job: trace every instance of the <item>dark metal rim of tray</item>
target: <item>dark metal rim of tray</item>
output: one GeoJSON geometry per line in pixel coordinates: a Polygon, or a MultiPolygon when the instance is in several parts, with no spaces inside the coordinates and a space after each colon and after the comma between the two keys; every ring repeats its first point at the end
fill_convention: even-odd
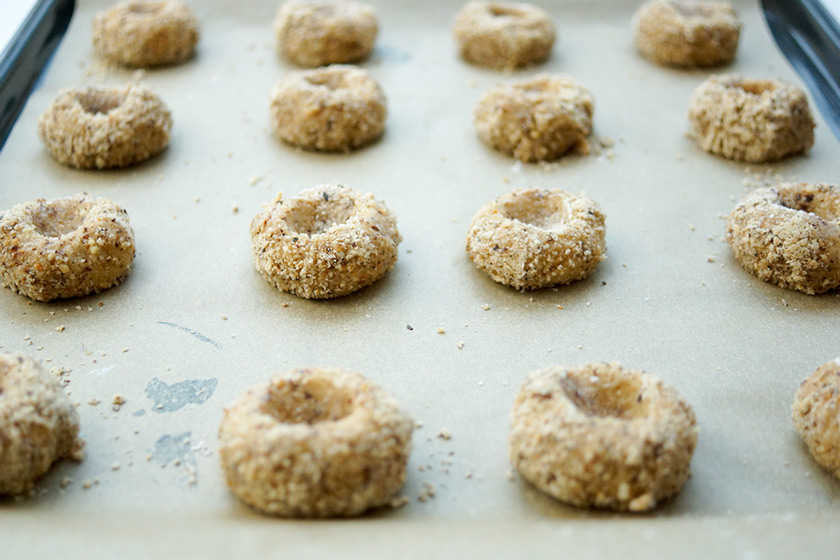
{"type": "Polygon", "coordinates": [[[7,46],[0,54],[0,150],[2,148],[27,99],[64,35],[75,9],[75,0],[38,0],[7,46]]]}

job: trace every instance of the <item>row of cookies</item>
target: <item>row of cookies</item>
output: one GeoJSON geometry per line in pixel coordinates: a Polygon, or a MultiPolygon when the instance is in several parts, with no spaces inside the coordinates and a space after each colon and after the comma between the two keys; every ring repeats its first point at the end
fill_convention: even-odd
{"type": "MultiPolygon", "coordinates": [[[[731,62],[736,54],[742,26],[738,15],[728,2],[713,0],[682,2],[670,0],[649,0],[641,5],[634,16],[634,41],[640,53],[659,64],[677,67],[709,67],[731,62]]],[[[199,23],[191,9],[180,0],[123,1],[97,14],[93,21],[93,44],[97,53],[107,60],[123,66],[148,68],[180,63],[193,56],[199,39],[199,23]]],[[[287,60],[301,67],[315,67],[338,63],[353,63],[366,59],[372,51],[380,27],[374,7],[360,2],[341,0],[310,2],[291,0],[280,5],[273,23],[278,50],[287,60]]],[[[489,68],[509,70],[542,62],[550,56],[557,34],[556,27],[549,13],[534,5],[523,2],[494,2],[473,0],[463,5],[455,17],[453,31],[461,57],[470,63],[489,68]]]]}

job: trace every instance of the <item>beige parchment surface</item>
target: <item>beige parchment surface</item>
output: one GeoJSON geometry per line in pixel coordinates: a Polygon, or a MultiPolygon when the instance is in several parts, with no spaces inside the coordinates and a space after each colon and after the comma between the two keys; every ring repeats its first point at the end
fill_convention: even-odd
{"type": "MultiPolygon", "coordinates": [[[[37,305],[7,290],[0,292],[0,350],[29,352],[50,367],[64,368],[71,397],[79,406],[88,457],[80,464],[62,462],[40,481],[33,498],[0,501],[1,557],[431,557],[831,557],[839,545],[840,485],[815,464],[793,430],[788,414],[796,386],[820,364],[840,354],[840,300],[837,293],[814,297],[763,284],[740,268],[723,240],[725,216],[748,189],[780,179],[837,183],[840,147],[820,118],[813,152],[771,166],[745,166],[702,153],[687,137],[687,97],[710,72],[662,69],[641,59],[633,49],[629,23],[636,1],[543,1],[558,26],[559,41],[546,64],[508,75],[469,66],[457,58],[450,30],[458,2],[375,1],[382,28],[373,57],[363,64],[385,88],[390,112],[385,137],[367,149],[347,155],[308,154],[278,143],[268,129],[267,95],[274,83],[293,68],[276,56],[270,24],[275,2],[218,0],[192,3],[203,27],[198,57],[184,65],[146,72],[112,69],[97,60],[90,46],[90,20],[106,2],[80,1],[72,25],[39,90],[32,97],[0,157],[0,209],[37,197],[54,198],[84,191],[119,201],[130,213],[139,248],[132,274],[122,286],[84,299],[37,305]],[[223,407],[247,387],[284,368],[333,364],[360,371],[396,395],[419,422],[406,485],[407,506],[348,521],[290,521],[265,518],[237,502],[226,490],[216,455],[216,435],[223,407]],[[573,364],[612,359],[655,374],[677,387],[695,408],[701,430],[691,479],[678,497],[649,515],[618,515],[567,508],[507,474],[508,409],[526,372],[551,364],[573,364]],[[287,196],[329,181],[372,192],[396,213],[403,238],[398,264],[381,282],[355,295],[332,301],[308,301],[275,291],[252,268],[248,227],[251,217],[280,190],[287,196]],[[534,185],[587,192],[607,213],[608,258],[589,279],[564,288],[521,293],[497,284],[473,267],[464,250],[464,234],[476,209],[511,188],[534,185]],[[123,82],[135,79],[154,87],[172,110],[175,125],[169,150],[146,164],[120,171],[76,171],[54,163],[37,138],[34,122],[63,85],[123,82]],[[493,83],[541,71],[570,73],[596,95],[595,137],[614,141],[612,148],[548,165],[522,165],[481,145],[472,129],[472,106],[493,83]],[[435,497],[422,503],[416,498],[427,484],[435,488],[435,497]],[[127,401],[117,413],[109,405],[117,393],[127,401]]],[[[754,1],[735,2],[745,24],[738,59],[727,71],[799,82],[772,42],[754,1]]]]}

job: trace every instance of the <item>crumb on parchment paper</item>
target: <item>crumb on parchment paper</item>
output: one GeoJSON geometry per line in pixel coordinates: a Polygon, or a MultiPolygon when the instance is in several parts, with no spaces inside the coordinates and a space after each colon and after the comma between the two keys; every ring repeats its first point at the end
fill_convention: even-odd
{"type": "Polygon", "coordinates": [[[435,497],[436,493],[436,488],[434,484],[428,482],[424,482],[421,488],[418,493],[418,502],[424,503],[431,499],[435,497]]]}

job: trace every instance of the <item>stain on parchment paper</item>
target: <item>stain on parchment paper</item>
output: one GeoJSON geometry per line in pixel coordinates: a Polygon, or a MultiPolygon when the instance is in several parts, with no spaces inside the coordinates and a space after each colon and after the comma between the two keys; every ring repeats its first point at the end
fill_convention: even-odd
{"type": "Polygon", "coordinates": [[[188,461],[194,463],[194,459],[191,446],[191,432],[188,431],[175,436],[168,434],[164,434],[156,441],[152,456],[155,461],[163,464],[168,463],[172,463],[178,460],[184,462],[188,461]]]}
{"type": "Polygon", "coordinates": [[[218,349],[222,349],[222,345],[212,339],[193,329],[176,324],[171,322],[165,321],[158,321],[157,324],[168,326],[188,333],[194,337],[201,341],[209,344],[218,349]]]}
{"type": "Polygon", "coordinates": [[[209,399],[214,392],[218,382],[216,378],[187,380],[170,385],[155,377],[146,385],[145,394],[154,401],[152,410],[156,412],[172,412],[180,409],[189,404],[200,405],[209,399]]]}
{"type": "Polygon", "coordinates": [[[412,59],[412,55],[411,52],[401,49],[393,45],[385,44],[377,45],[376,54],[374,55],[386,61],[401,62],[406,62],[412,59]]]}
{"type": "Polygon", "coordinates": [[[151,454],[153,460],[165,468],[169,467],[182,474],[188,484],[193,485],[197,482],[197,474],[196,463],[191,442],[191,432],[188,431],[177,435],[164,434],[155,442],[155,446],[151,454]]]}

